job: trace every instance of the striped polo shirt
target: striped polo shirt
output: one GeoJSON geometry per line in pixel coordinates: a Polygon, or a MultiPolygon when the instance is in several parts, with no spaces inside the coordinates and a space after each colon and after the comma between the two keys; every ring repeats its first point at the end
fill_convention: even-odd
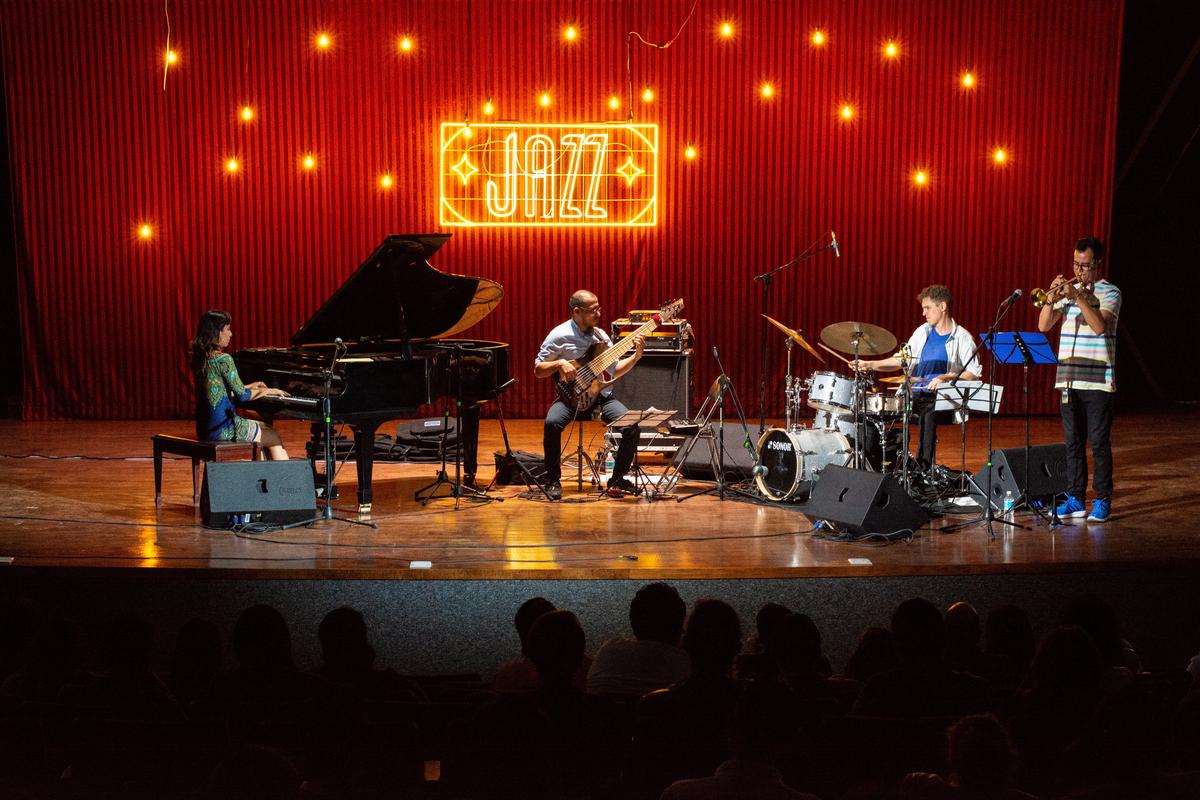
{"type": "Polygon", "coordinates": [[[1120,290],[1114,285],[1101,279],[1092,289],[1100,304],[1100,310],[1110,312],[1113,318],[1107,325],[1104,334],[1096,334],[1088,324],[1080,309],[1072,300],[1061,300],[1053,308],[1063,313],[1058,352],[1059,363],[1056,378],[1055,388],[1115,392],[1114,372],[1117,324],[1122,298],[1120,290]]]}

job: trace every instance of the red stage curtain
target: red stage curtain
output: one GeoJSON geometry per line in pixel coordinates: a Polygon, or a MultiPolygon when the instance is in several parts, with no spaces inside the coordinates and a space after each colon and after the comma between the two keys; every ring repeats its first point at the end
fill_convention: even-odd
{"type": "MultiPolygon", "coordinates": [[[[166,22],[160,0],[3,0],[3,47],[16,213],[19,288],[26,359],[25,415],[30,419],[188,416],[192,410],[184,349],[200,311],[215,305],[235,314],[235,346],[282,344],[386,234],[437,230],[438,123],[479,117],[489,95],[505,119],[576,121],[622,118],[605,107],[608,96],[625,94],[625,33],[632,29],[657,42],[670,38],[693,4],[690,0],[538,2],[305,2],[280,0],[169,2],[172,45],[181,55],[162,88],[166,22]],[[555,95],[551,110],[538,109],[534,97],[545,87],[555,95]],[[558,33],[570,21],[582,39],[567,47],[558,33]],[[312,37],[324,29],[333,37],[329,51],[315,50],[312,37]],[[236,179],[221,169],[231,153],[244,162],[236,179]],[[389,168],[397,181],[392,192],[380,191],[377,177],[389,168]],[[300,156],[311,150],[319,161],[315,172],[300,170],[300,156]],[[134,229],[143,219],[155,227],[150,241],[139,241],[134,229]],[[246,102],[256,109],[253,124],[239,123],[237,111],[246,102]],[[401,56],[395,40],[406,32],[417,46],[401,56]]],[[[697,387],[702,392],[715,373],[709,345],[719,345],[749,413],[756,414],[762,298],[752,276],[786,261],[833,227],[845,248],[839,260],[827,254],[776,278],[767,312],[815,339],[823,325],[851,318],[885,326],[904,339],[920,321],[915,293],[929,283],[950,284],[957,320],[978,334],[1004,296],[1069,271],[1073,237],[1109,232],[1121,0],[859,2],[751,2],[703,3],[669,50],[632,49],[633,88],[654,87],[654,103],[634,102],[635,120],[660,124],[659,224],[646,230],[460,229],[435,260],[438,269],[498,279],[508,292],[499,309],[467,335],[510,342],[517,386],[505,409],[513,416],[540,416],[552,393],[532,376],[532,360],[545,331],[565,317],[566,296],[580,286],[597,291],[609,316],[683,295],[698,336],[697,387]],[[1011,160],[998,170],[988,155],[994,146],[1006,146],[1011,160]],[[894,37],[901,49],[895,62],[882,58],[883,41],[894,37]],[[916,190],[909,179],[918,167],[930,171],[928,188],[916,190]],[[852,124],[839,123],[837,108],[847,100],[856,106],[852,124]],[[730,41],[715,32],[724,17],[736,26],[730,41]],[[959,86],[964,69],[978,75],[972,92],[959,86]],[[817,26],[829,36],[824,48],[808,42],[817,26]],[[757,90],[764,80],[777,88],[769,102],[757,90]],[[700,150],[694,162],[681,157],[690,142],[700,150]]],[[[771,337],[769,412],[781,413],[782,342],[771,337]]],[[[1033,380],[1034,411],[1055,409],[1048,371],[1033,380]]],[[[1019,411],[1019,371],[1001,368],[1008,411],[1019,411]]],[[[1036,313],[1024,300],[1003,327],[1034,329],[1036,313]]],[[[799,354],[797,374],[819,368],[810,356],[799,354]]]]}

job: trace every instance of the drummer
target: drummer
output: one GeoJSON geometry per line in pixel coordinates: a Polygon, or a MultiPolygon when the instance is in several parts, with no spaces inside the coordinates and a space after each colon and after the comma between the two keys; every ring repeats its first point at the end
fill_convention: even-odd
{"type": "Polygon", "coordinates": [[[917,296],[926,323],[918,327],[896,355],[885,359],[858,362],[860,372],[879,372],[894,371],[906,366],[913,381],[913,413],[919,424],[918,465],[926,471],[936,462],[936,425],[955,422],[953,411],[934,412],[937,386],[956,377],[965,380],[977,380],[981,374],[973,337],[966,329],[958,325],[949,312],[953,296],[945,285],[932,285],[923,289],[917,296]]]}

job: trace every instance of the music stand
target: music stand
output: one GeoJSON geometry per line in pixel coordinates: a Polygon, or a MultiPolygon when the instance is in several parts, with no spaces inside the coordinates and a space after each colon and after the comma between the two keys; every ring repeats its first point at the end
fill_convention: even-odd
{"type": "MultiPolygon", "coordinates": [[[[650,428],[656,430],[664,426],[678,413],[677,409],[664,411],[651,407],[645,410],[629,410],[612,422],[607,424],[607,428],[612,431],[648,423],[650,428]]],[[[649,484],[649,480],[642,473],[639,465],[640,433],[634,447],[634,456],[631,466],[635,486],[638,490],[638,494],[642,494],[643,486],[649,484]]],[[[624,437],[628,433],[622,433],[622,442],[624,437]]]]}
{"type": "Polygon", "coordinates": [[[1051,511],[1048,517],[1039,509],[1034,507],[1029,496],[1030,462],[1030,449],[1029,367],[1033,364],[1046,365],[1058,363],[1052,346],[1043,332],[998,332],[992,337],[985,337],[985,343],[992,351],[999,364],[1021,364],[1023,377],[1024,432],[1025,436],[1024,455],[1024,483],[1016,506],[1024,505],[1054,528],[1063,524],[1057,513],[1055,497],[1050,503],[1051,511]]]}

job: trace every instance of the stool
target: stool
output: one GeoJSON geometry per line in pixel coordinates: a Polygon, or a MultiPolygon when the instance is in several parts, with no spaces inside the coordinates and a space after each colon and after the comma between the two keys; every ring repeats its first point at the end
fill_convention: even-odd
{"type": "Polygon", "coordinates": [[[193,503],[198,505],[200,498],[200,484],[201,462],[214,461],[220,462],[245,459],[258,460],[259,448],[258,443],[250,442],[218,441],[202,441],[190,438],[161,434],[152,436],[155,483],[155,507],[161,507],[162,457],[165,452],[190,458],[192,462],[193,494],[193,503]]]}

